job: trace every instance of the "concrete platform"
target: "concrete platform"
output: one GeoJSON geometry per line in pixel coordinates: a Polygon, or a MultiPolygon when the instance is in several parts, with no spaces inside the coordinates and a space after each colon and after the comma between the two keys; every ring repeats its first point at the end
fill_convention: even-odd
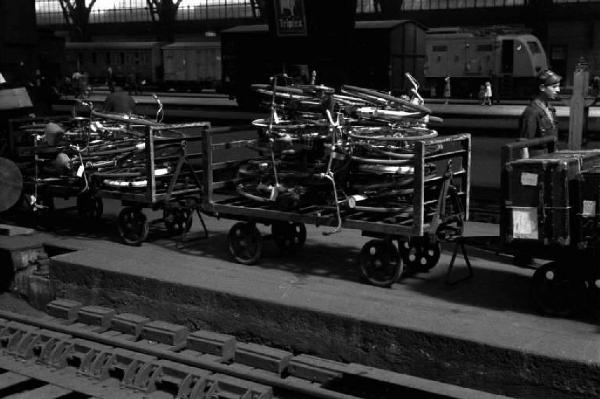
{"type": "MultiPolygon", "coordinates": [[[[50,277],[57,296],[114,308],[119,312],[130,312],[189,326],[236,335],[240,339],[345,362],[354,362],[511,396],[527,398],[584,398],[600,396],[600,337],[596,316],[589,314],[573,320],[544,317],[537,313],[529,299],[529,278],[534,270],[512,267],[509,257],[494,254],[493,245],[498,233],[496,225],[469,224],[468,235],[477,238],[484,249],[470,248],[469,252],[476,276],[456,286],[445,285],[444,279],[450,253],[444,252],[438,266],[429,273],[403,279],[389,290],[360,283],[356,258],[366,239],[356,231],[345,231],[326,238],[321,233],[322,229],[308,228],[308,238],[303,251],[292,256],[281,256],[273,242],[266,241],[260,265],[247,266],[231,262],[228,255],[226,235],[233,222],[208,218],[210,237],[179,242],[165,237],[159,229],[151,233],[150,242],[136,248],[114,242],[111,234],[91,234],[81,237],[41,233],[29,238],[50,246],[70,248],[75,251],[50,257],[50,277]]],[[[15,247],[17,237],[0,237],[0,248],[15,247]]],[[[464,271],[464,262],[459,260],[455,277],[464,271]]],[[[200,235],[196,227],[191,235],[200,235]]]]}

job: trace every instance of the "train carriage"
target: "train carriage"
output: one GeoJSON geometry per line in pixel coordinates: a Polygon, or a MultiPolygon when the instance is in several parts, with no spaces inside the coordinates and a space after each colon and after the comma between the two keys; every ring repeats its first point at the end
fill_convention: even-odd
{"type": "Polygon", "coordinates": [[[428,94],[440,95],[443,91],[444,77],[452,76],[452,97],[477,97],[480,85],[487,81],[491,81],[495,96],[521,98],[527,97],[537,75],[548,67],[544,50],[539,40],[533,35],[514,28],[434,28],[427,30],[417,22],[405,20],[385,20],[381,21],[357,21],[351,34],[335,40],[327,36],[327,40],[293,36],[276,38],[266,25],[243,25],[221,31],[221,42],[214,39],[168,43],[152,42],[110,42],[67,43],[64,71],[68,73],[76,66],[89,73],[93,82],[103,83],[106,78],[106,69],[110,65],[116,78],[123,80],[134,72],[149,84],[189,89],[217,88],[248,104],[254,101],[248,89],[251,83],[264,80],[270,76],[282,72],[304,81],[310,80],[312,71],[317,70],[317,81],[327,81],[337,86],[347,83],[370,87],[399,94],[405,90],[403,80],[404,72],[409,72],[431,90],[428,94]]]}
{"type": "Polygon", "coordinates": [[[120,83],[124,83],[134,75],[138,82],[145,81],[147,85],[158,86],[165,84],[169,87],[193,89],[214,88],[218,86],[221,78],[221,56],[220,43],[216,41],[205,40],[201,41],[178,42],[166,44],[162,42],[71,42],[66,44],[63,71],[67,73],[72,72],[75,68],[88,73],[91,83],[105,83],[108,67],[112,67],[114,79],[120,83]]]}
{"type": "Polygon", "coordinates": [[[220,42],[216,41],[203,41],[201,42],[178,42],[165,45],[162,48],[162,54],[164,66],[164,80],[166,85],[182,88],[189,88],[190,83],[197,89],[208,88],[215,88],[217,82],[221,81],[221,55],[220,42]]]}
{"type": "Polygon", "coordinates": [[[112,67],[113,75],[121,84],[131,74],[136,75],[139,80],[156,81],[160,74],[161,62],[160,42],[70,42],[65,45],[65,72],[69,72],[69,68],[76,68],[83,72],[87,72],[93,82],[103,83],[107,75],[107,67],[112,67]]]}

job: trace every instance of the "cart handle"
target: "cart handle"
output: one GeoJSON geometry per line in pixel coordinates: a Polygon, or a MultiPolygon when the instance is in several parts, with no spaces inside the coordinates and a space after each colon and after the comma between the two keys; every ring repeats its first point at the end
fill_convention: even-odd
{"type": "Polygon", "coordinates": [[[557,137],[553,136],[542,136],[544,137],[516,141],[503,146],[501,150],[501,157],[502,169],[506,163],[518,159],[523,158],[523,150],[535,147],[541,147],[545,146],[548,152],[551,153],[556,150],[557,137]]]}

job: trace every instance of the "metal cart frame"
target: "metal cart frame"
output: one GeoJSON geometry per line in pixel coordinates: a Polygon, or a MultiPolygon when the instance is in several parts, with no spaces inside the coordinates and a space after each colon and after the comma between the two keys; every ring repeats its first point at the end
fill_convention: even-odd
{"type": "MultiPolygon", "coordinates": [[[[149,224],[146,217],[142,212],[142,208],[150,208],[154,210],[163,209],[163,218],[156,222],[164,222],[168,231],[173,234],[185,234],[191,227],[193,212],[197,212],[206,234],[206,227],[200,213],[200,201],[203,191],[201,175],[203,171],[195,166],[204,155],[201,143],[211,125],[207,122],[154,126],[147,126],[142,150],[146,180],[145,187],[133,189],[108,188],[98,182],[95,195],[100,198],[119,199],[124,206],[118,217],[118,227],[119,233],[124,242],[131,245],[139,245],[146,239],[149,231],[149,224]],[[176,161],[175,169],[160,177],[157,176],[157,162],[176,161]],[[176,150],[176,154],[161,157],[157,152],[158,148],[176,150]],[[166,137],[164,133],[171,133],[182,137],[166,137]],[[186,134],[185,130],[190,130],[193,134],[186,134]]],[[[94,172],[91,179],[100,180],[110,177],[113,173],[94,172]]]]}
{"type": "Polygon", "coordinates": [[[405,261],[415,263],[423,269],[429,269],[437,263],[440,253],[439,242],[462,234],[462,222],[468,218],[471,156],[471,139],[469,134],[462,134],[425,141],[416,141],[414,148],[414,168],[412,216],[372,212],[367,209],[347,207],[341,211],[341,220],[338,221],[335,207],[311,206],[294,211],[284,211],[276,208],[270,203],[259,203],[233,193],[231,189],[236,183],[231,170],[239,166],[240,161],[215,162],[214,157],[215,152],[256,145],[256,140],[242,140],[224,143],[215,143],[212,133],[204,137],[204,193],[202,205],[203,212],[212,216],[240,221],[229,232],[229,249],[236,261],[246,264],[256,263],[261,255],[262,237],[254,224],[261,223],[272,227],[272,237],[282,250],[292,250],[302,246],[306,237],[305,224],[320,226],[336,226],[340,222],[342,228],[360,230],[363,235],[378,238],[365,244],[359,260],[364,277],[372,283],[381,286],[390,286],[403,272],[402,257],[405,261]],[[453,159],[460,159],[460,170],[448,169],[442,174],[426,179],[425,174],[425,164],[433,162],[444,163],[453,159]],[[432,145],[445,145],[456,144],[456,149],[427,154],[426,147],[432,145]],[[426,201],[425,188],[433,185],[438,186],[438,199],[426,201]],[[451,200],[462,205],[461,211],[452,214],[446,214],[446,202],[451,200]],[[455,179],[459,179],[458,190],[452,189],[451,182],[455,179]],[[426,214],[427,206],[435,208],[434,214],[426,214]],[[405,257],[412,251],[417,254],[412,260],[405,257]],[[392,241],[398,241],[398,247],[394,246],[392,241]]]}

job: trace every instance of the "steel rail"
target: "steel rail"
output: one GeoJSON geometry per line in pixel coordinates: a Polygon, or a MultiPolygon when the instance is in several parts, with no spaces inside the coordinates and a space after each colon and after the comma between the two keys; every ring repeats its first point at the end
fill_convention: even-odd
{"type": "Polygon", "coordinates": [[[196,367],[246,380],[251,380],[258,383],[289,391],[293,391],[312,398],[327,399],[359,399],[359,397],[332,391],[319,387],[308,385],[304,386],[294,381],[289,381],[273,376],[267,375],[263,372],[255,372],[251,370],[247,372],[239,371],[225,365],[196,358],[193,358],[165,349],[147,347],[144,343],[128,341],[113,337],[106,337],[101,334],[87,331],[83,331],[75,327],[67,325],[57,325],[49,321],[2,310],[0,310],[0,317],[10,320],[65,334],[110,346],[118,347],[163,359],[196,367]]]}

